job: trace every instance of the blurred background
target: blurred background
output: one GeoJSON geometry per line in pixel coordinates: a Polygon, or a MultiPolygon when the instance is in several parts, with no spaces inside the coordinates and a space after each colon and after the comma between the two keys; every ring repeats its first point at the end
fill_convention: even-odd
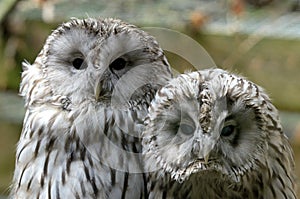
{"type": "MultiPolygon", "coordinates": [[[[218,67],[238,73],[244,76],[265,88],[270,95],[275,105],[279,110],[285,132],[290,138],[295,154],[298,182],[300,178],[300,121],[300,0],[188,0],[183,1],[179,0],[160,1],[156,0],[117,0],[113,1],[93,0],[0,0],[0,198],[8,195],[14,167],[14,158],[16,145],[21,131],[24,113],[23,102],[18,95],[22,61],[26,60],[32,63],[43,45],[46,38],[58,25],[72,17],[82,18],[87,17],[111,17],[118,18],[141,27],[163,27],[178,31],[187,35],[199,42],[206,50],[215,62],[218,67]]],[[[165,52],[172,66],[178,71],[183,72],[188,69],[194,70],[193,66],[185,59],[171,52],[165,52]]]]}

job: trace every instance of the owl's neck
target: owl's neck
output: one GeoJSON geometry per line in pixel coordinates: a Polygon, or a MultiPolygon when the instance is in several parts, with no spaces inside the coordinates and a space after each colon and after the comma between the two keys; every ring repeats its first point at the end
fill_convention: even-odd
{"type": "Polygon", "coordinates": [[[168,190],[168,192],[173,194],[170,198],[187,198],[191,199],[222,198],[248,198],[252,199],[259,198],[282,198],[284,194],[288,198],[295,198],[294,188],[291,182],[291,179],[286,178],[275,173],[275,170],[269,171],[261,169],[257,170],[253,170],[242,176],[239,182],[234,181],[228,176],[216,171],[203,171],[192,174],[188,179],[181,183],[174,181],[170,184],[170,174],[166,175],[163,179],[161,179],[164,185],[158,188],[164,190],[168,190]],[[265,175],[267,173],[273,176],[265,175]],[[281,181],[286,183],[278,183],[281,181]]]}
{"type": "Polygon", "coordinates": [[[144,126],[143,122],[148,107],[145,105],[140,105],[139,107],[124,109],[117,109],[110,107],[96,107],[92,105],[83,108],[77,111],[71,111],[69,115],[72,122],[72,129],[76,129],[76,134],[80,139],[80,140],[93,157],[109,167],[121,171],[137,173],[141,172],[140,154],[141,152],[141,132],[144,126]]]}

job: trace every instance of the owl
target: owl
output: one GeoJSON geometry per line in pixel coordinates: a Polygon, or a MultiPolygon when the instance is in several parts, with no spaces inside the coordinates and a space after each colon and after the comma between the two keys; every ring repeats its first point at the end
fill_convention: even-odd
{"type": "Polygon", "coordinates": [[[244,78],[219,69],[208,69],[181,75],[173,79],[158,91],[149,108],[149,113],[145,122],[147,126],[143,132],[143,139],[142,143],[145,171],[149,171],[148,182],[149,198],[195,198],[199,199],[204,198],[278,198],[295,198],[294,164],[293,153],[286,136],[282,130],[277,111],[262,88],[244,78]]]}
{"type": "Polygon", "coordinates": [[[142,173],[141,154],[141,131],[148,107],[157,90],[172,77],[169,65],[162,50],[154,38],[136,27],[116,19],[97,19],[93,18],[81,19],[74,18],[58,27],[47,39],[45,44],[32,65],[27,62],[23,63],[23,70],[20,88],[20,95],[24,97],[26,111],[21,135],[17,146],[15,168],[11,194],[12,198],[102,198],[137,198],[146,197],[146,176],[142,173]]]}

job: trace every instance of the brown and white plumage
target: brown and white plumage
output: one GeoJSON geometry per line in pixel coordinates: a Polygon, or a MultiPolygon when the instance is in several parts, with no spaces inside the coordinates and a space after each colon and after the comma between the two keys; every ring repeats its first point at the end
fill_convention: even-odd
{"type": "Polygon", "coordinates": [[[32,65],[24,62],[20,92],[25,100],[26,113],[16,155],[16,163],[11,194],[13,198],[127,198],[138,198],[146,196],[144,178],[142,173],[139,153],[141,149],[139,133],[151,99],[158,88],[171,78],[169,66],[162,51],[153,37],[131,25],[115,19],[97,19],[89,18],[84,20],[73,19],[57,28],[48,38],[43,48],[32,65]]]}
{"type": "Polygon", "coordinates": [[[210,69],[181,75],[171,81],[158,91],[150,106],[146,129],[143,134],[143,152],[145,169],[150,172],[148,184],[149,198],[266,198],[295,198],[294,164],[293,153],[286,136],[282,130],[277,110],[272,104],[269,98],[262,88],[244,78],[219,69],[210,69]]]}

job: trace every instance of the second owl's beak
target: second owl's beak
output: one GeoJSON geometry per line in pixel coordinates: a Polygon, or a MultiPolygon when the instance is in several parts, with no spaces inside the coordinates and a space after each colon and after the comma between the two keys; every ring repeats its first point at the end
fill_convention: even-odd
{"type": "Polygon", "coordinates": [[[207,164],[209,159],[209,153],[205,156],[204,157],[204,163],[207,164]]]}
{"type": "Polygon", "coordinates": [[[210,155],[211,152],[214,147],[214,145],[211,141],[209,137],[203,137],[201,138],[195,139],[193,142],[191,153],[193,154],[193,156],[202,161],[206,164],[208,163],[210,155]]]}

